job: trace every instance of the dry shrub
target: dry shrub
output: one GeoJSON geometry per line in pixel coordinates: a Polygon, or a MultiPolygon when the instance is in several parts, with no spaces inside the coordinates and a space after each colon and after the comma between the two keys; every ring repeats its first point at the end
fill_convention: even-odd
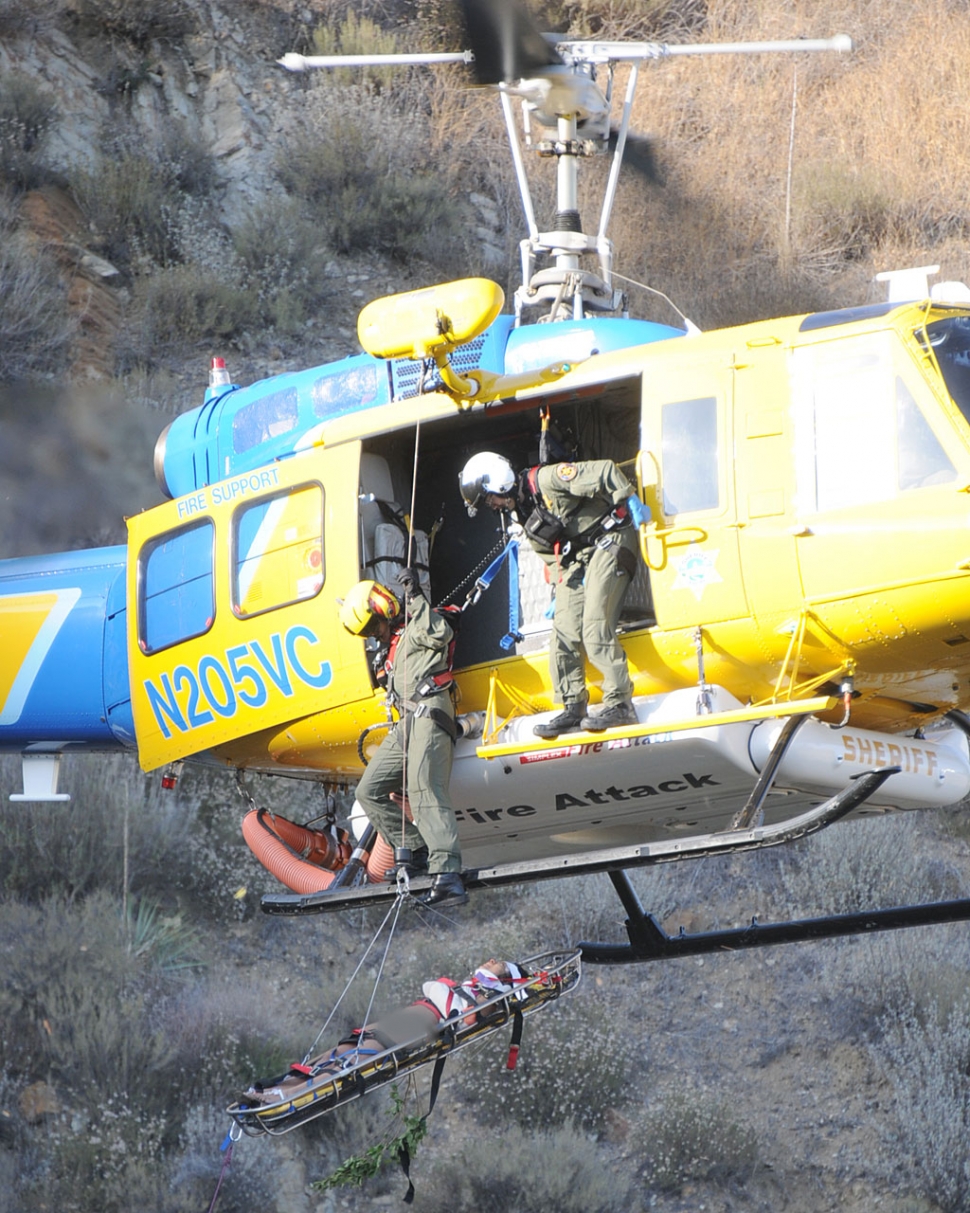
{"type": "Polygon", "coordinates": [[[822,913],[839,914],[956,896],[961,885],[953,867],[929,858],[927,843],[933,834],[932,823],[922,820],[922,814],[908,813],[844,822],[812,836],[780,852],[781,874],[792,912],[802,915],[822,913]]]}
{"type": "Polygon", "coordinates": [[[427,1185],[422,1179],[414,1207],[422,1213],[472,1213],[484,1207],[527,1213],[627,1213],[632,1207],[629,1182],[612,1164],[607,1152],[572,1127],[565,1126],[548,1131],[505,1129],[478,1134],[465,1144],[460,1156],[453,1155],[438,1163],[427,1185]]]}
{"type": "Polygon", "coordinates": [[[436,259],[440,266],[454,237],[455,210],[426,156],[420,110],[406,101],[406,87],[379,94],[364,84],[336,91],[328,80],[311,94],[300,128],[291,133],[277,161],[276,171],[287,192],[307,205],[307,213],[316,217],[333,249],[343,253],[382,253],[402,262],[417,255],[436,259]]]}
{"type": "Polygon", "coordinates": [[[509,1041],[499,1033],[477,1052],[465,1056],[455,1070],[459,1093],[483,1124],[492,1124],[496,1116],[524,1127],[540,1123],[551,1127],[572,1124],[590,1131],[602,1130],[608,1111],[624,1103],[635,1081],[630,1054],[623,1049],[617,1022],[604,1007],[603,994],[589,1001],[574,993],[552,1008],[526,1019],[517,1068],[510,1073],[505,1067],[509,1041]]]}
{"type": "Polygon", "coordinates": [[[949,1011],[926,1016],[913,1009],[898,1011],[887,1020],[885,1037],[878,1051],[894,1089],[898,1142],[904,1148],[920,1194],[933,1200],[944,1213],[960,1213],[970,1207],[970,1168],[967,1164],[966,1142],[970,1133],[970,1089],[966,1080],[970,1062],[970,1005],[965,998],[949,1011]]]}
{"type": "Polygon", "coordinates": [[[67,309],[67,294],[54,260],[44,248],[16,229],[12,208],[8,209],[0,196],[0,382],[55,376],[65,368],[74,328],[67,309]]]}
{"type": "Polygon", "coordinates": [[[657,1107],[643,1117],[633,1136],[642,1141],[645,1158],[643,1175],[648,1188],[663,1192],[675,1191],[691,1181],[706,1181],[722,1184],[730,1182],[746,1183],[756,1168],[760,1156],[756,1132],[736,1117],[727,1099],[700,1092],[688,1091],[668,1094],[657,1107]]]}
{"type": "Polygon", "coordinates": [[[30,189],[49,179],[50,171],[44,160],[44,145],[48,135],[58,121],[59,113],[53,94],[46,89],[39,87],[31,77],[19,71],[0,72],[0,182],[20,190],[30,189]]]}
{"type": "Polygon", "coordinates": [[[89,33],[125,39],[140,47],[145,47],[154,39],[174,40],[193,33],[197,27],[197,17],[189,0],[154,0],[148,5],[139,0],[77,0],[76,11],[80,26],[89,33]]]}
{"type": "Polygon", "coordinates": [[[695,39],[706,23],[708,0],[566,0],[561,3],[546,6],[555,21],[558,9],[571,37],[591,37],[614,40],[659,41],[695,39]]]}
{"type": "Polygon", "coordinates": [[[942,260],[944,277],[959,277],[966,258],[941,244],[965,229],[962,150],[968,143],[966,107],[946,103],[967,59],[970,35],[964,15],[943,0],[932,0],[915,13],[898,1],[881,8],[877,20],[870,4],[801,3],[779,6],[749,5],[735,0],[711,0],[703,41],[827,36],[844,30],[857,41],[850,55],[721,57],[675,60],[647,67],[642,76],[633,126],[654,139],[665,183],[661,191],[628,177],[619,201],[613,233],[620,271],[665,290],[704,328],[861,299],[876,270],[942,260]],[[791,195],[788,191],[789,132],[797,86],[791,195]]]}
{"type": "Polygon", "coordinates": [[[55,26],[68,7],[69,0],[0,0],[0,37],[13,38],[20,36],[35,36],[40,33],[48,31],[55,26]]]}
{"type": "Polygon", "coordinates": [[[178,348],[204,338],[222,341],[244,330],[255,322],[258,316],[257,295],[250,289],[215,279],[203,268],[193,265],[179,265],[160,270],[144,281],[136,295],[137,318],[142,340],[146,349],[156,353],[167,348],[178,348]]]}
{"type": "Polygon", "coordinates": [[[180,124],[172,123],[163,138],[153,142],[142,140],[133,129],[121,127],[104,132],[102,158],[91,170],[75,169],[71,182],[78,204],[99,241],[100,252],[120,268],[143,274],[189,260],[200,237],[200,223],[209,239],[218,241],[218,224],[206,214],[204,199],[212,184],[211,158],[180,124]]]}

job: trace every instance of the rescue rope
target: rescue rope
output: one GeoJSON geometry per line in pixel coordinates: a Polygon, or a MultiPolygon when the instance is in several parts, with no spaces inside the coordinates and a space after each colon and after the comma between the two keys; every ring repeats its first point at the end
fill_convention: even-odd
{"type": "MultiPolygon", "coordinates": [[[[404,900],[403,896],[398,896],[388,911],[364,952],[356,968],[344,987],[331,1012],[304,1056],[302,1064],[307,1065],[322,1036],[329,1026],[341,1004],[392,915],[394,919],[390,934],[392,938],[404,900]]],[[[381,964],[381,969],[375,982],[375,990],[386,959],[387,949],[386,947],[381,964]]],[[[372,992],[368,1013],[373,1002],[374,995],[372,992]]]]}
{"type": "Polygon", "coordinates": [[[220,1150],[224,1153],[224,1157],[213,1195],[207,1213],[213,1213],[222,1185],[231,1163],[234,1143],[241,1137],[241,1130],[238,1125],[232,1124],[225,1138],[220,1146],[220,1150]]]}
{"type": "MultiPolygon", "coordinates": [[[[419,457],[420,435],[420,417],[415,424],[414,451],[410,510],[407,518],[408,532],[408,540],[406,552],[406,568],[411,568],[412,556],[414,548],[414,525],[419,457]]],[[[401,725],[402,763],[402,790],[400,847],[404,848],[407,824],[408,786],[408,760],[410,733],[403,713],[399,713],[401,725]]],[[[408,680],[408,646],[405,642],[402,658],[402,676],[404,688],[403,698],[406,703],[411,698],[408,680]]],[[[410,621],[409,608],[406,591],[404,597],[404,630],[405,634],[410,621]]]]}

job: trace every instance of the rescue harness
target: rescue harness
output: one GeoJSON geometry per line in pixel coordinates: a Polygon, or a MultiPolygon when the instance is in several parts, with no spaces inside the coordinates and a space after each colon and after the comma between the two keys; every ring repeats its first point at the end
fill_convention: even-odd
{"type": "Polygon", "coordinates": [[[594,546],[608,546],[615,532],[631,525],[630,511],[624,503],[608,509],[596,520],[576,535],[562,541],[568,523],[547,506],[537,481],[540,465],[528,469],[520,475],[518,484],[520,497],[532,508],[522,526],[529,539],[557,556],[557,560],[565,567],[577,558],[579,552],[594,546]]]}
{"type": "Polygon", "coordinates": [[[454,693],[456,686],[452,670],[461,614],[457,606],[449,605],[431,608],[445,619],[452,631],[452,637],[446,652],[446,669],[426,676],[411,691],[412,698],[402,699],[393,692],[390,686],[398,647],[406,629],[403,623],[396,628],[392,634],[387,652],[382,661],[378,657],[378,667],[375,671],[379,684],[385,688],[388,706],[397,711],[406,728],[409,715],[416,718],[428,717],[448,734],[454,743],[460,733],[452,716],[430,702],[433,697],[443,692],[454,693]]]}

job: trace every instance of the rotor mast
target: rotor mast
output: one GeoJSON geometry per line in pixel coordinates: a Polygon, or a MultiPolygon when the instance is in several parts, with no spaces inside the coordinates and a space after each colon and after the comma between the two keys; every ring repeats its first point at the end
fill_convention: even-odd
{"type": "Polygon", "coordinates": [[[541,33],[515,0],[462,0],[472,49],[460,52],[375,55],[285,56],[278,63],[291,71],[349,66],[392,66],[462,62],[473,67],[477,83],[499,90],[527,232],[520,244],[521,282],[513,295],[517,325],[527,310],[544,309],[541,320],[581,319],[589,312],[625,312],[627,297],[613,286],[613,245],[607,233],[629,131],[640,62],[678,56],[847,52],[853,45],[847,34],[829,38],[752,42],[678,44],[563,39],[541,33]],[[614,69],[621,62],[630,68],[596,234],[585,233],[579,209],[579,168],[581,159],[605,151],[610,143],[614,69]],[[550,230],[539,229],[522,152],[523,144],[542,157],[556,156],[556,215],[550,230]],[[512,97],[521,98],[521,132],[513,114],[512,97]],[[604,90],[596,81],[596,69],[606,67],[609,78],[604,90]],[[595,257],[597,270],[584,268],[583,258],[595,257]],[[533,139],[533,122],[545,131],[533,139]]]}
{"type": "MultiPolygon", "coordinates": [[[[520,243],[522,281],[515,293],[515,312],[520,323],[524,309],[550,305],[544,320],[581,319],[588,311],[625,311],[625,295],[612,284],[613,245],[607,233],[628,134],[641,62],[685,55],[844,52],[853,49],[847,34],[826,39],[694,44],[637,43],[559,40],[546,35],[561,62],[582,84],[582,100],[588,100],[590,86],[598,92],[604,104],[600,113],[589,115],[580,104],[572,111],[552,113],[536,99],[538,80],[500,83],[507,128],[514,158],[518,185],[529,233],[520,243]],[[508,102],[509,95],[522,95],[524,142],[531,146],[531,116],[546,125],[556,124],[556,138],[535,142],[537,154],[557,156],[557,211],[554,229],[541,233],[536,226],[529,185],[518,149],[519,138],[508,102]],[[578,205],[578,179],[580,158],[602,152],[608,144],[613,68],[622,61],[631,65],[596,235],[584,233],[578,205]],[[611,75],[608,91],[601,93],[595,83],[596,66],[607,66],[611,75]],[[597,257],[599,274],[580,268],[583,255],[597,257]],[[544,256],[552,260],[551,266],[537,270],[538,259],[544,256]]],[[[568,97],[566,90],[553,88],[549,94],[568,97]]],[[[550,67],[547,72],[562,72],[564,68],[550,67]]]]}

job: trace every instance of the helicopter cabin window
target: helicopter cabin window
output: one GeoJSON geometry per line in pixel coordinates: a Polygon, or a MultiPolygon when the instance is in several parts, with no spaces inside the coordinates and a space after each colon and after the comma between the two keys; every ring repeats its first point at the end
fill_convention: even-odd
{"type": "Polygon", "coordinates": [[[918,406],[916,401],[901,377],[897,376],[895,382],[895,392],[898,462],[898,487],[902,491],[952,482],[956,477],[956,471],[918,406]]]}
{"type": "Polygon", "coordinates": [[[145,544],[139,556],[139,595],[138,626],[139,645],[144,653],[153,653],[205,633],[212,627],[215,611],[213,573],[214,529],[211,520],[206,519],[160,536],[145,544]]]}
{"type": "Polygon", "coordinates": [[[232,425],[233,450],[235,454],[241,454],[272,438],[285,434],[296,428],[299,418],[297,388],[292,387],[260,398],[240,408],[233,418],[232,425]]]}
{"type": "Polygon", "coordinates": [[[234,614],[243,618],[314,597],[320,590],[324,581],[323,543],[323,490],[319,484],[310,484],[248,504],[236,512],[233,523],[233,558],[232,596],[234,614]]]}
{"type": "Polygon", "coordinates": [[[948,482],[957,474],[903,379],[894,370],[891,333],[871,334],[793,351],[792,397],[795,417],[795,446],[799,511],[811,513],[841,509],[894,498],[900,492],[948,482]]]}
{"type": "Polygon", "coordinates": [[[338,416],[349,409],[371,404],[376,400],[378,393],[377,364],[368,363],[323,376],[315,381],[311,390],[314,412],[317,418],[323,419],[338,416]]]}
{"type": "MultiPolygon", "coordinates": [[[[934,322],[927,326],[929,341],[949,394],[966,421],[970,424],[970,316],[952,316],[934,322]]],[[[917,332],[917,339],[922,342],[922,334],[917,332]]]]}
{"type": "Polygon", "coordinates": [[[662,430],[661,434],[663,506],[665,514],[670,515],[719,508],[717,432],[717,401],[714,396],[664,404],[662,411],[662,430]]]}

